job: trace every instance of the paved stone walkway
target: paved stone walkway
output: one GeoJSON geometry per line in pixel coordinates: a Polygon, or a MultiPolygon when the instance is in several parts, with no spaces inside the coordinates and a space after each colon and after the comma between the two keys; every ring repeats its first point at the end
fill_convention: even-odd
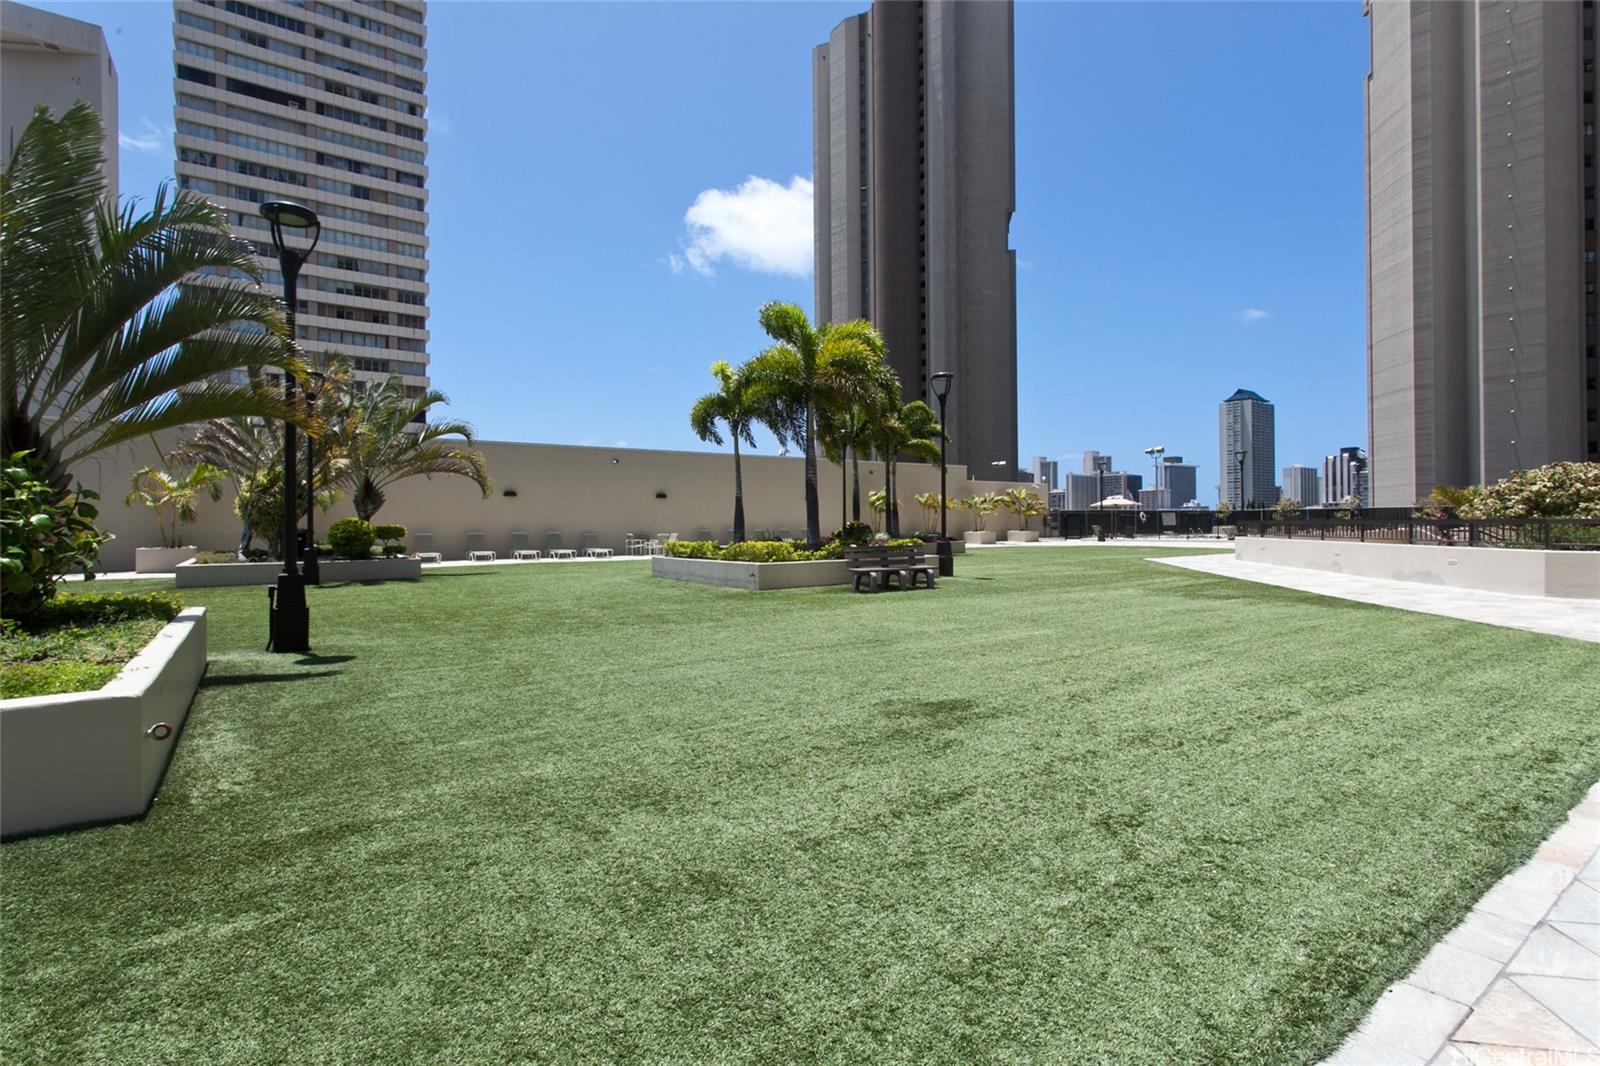
{"type": "Polygon", "coordinates": [[[1325,1062],[1326,1066],[1512,1066],[1595,1066],[1600,1063],[1600,787],[1598,783],[1529,862],[1504,878],[1480,900],[1462,923],[1431,950],[1408,978],[1388,988],[1357,1031],[1325,1062]]]}
{"type": "Polygon", "coordinates": [[[1549,597],[1524,596],[1373,578],[1240,561],[1232,553],[1158,559],[1153,561],[1195,571],[1279,586],[1321,595],[1600,643],[1600,601],[1549,597]]]}

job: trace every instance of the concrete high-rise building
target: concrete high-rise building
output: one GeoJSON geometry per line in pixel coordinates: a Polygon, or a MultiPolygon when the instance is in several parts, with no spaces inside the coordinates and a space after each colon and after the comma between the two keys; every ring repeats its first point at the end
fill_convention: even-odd
{"type": "Polygon", "coordinates": [[[1514,469],[1600,456],[1600,397],[1597,393],[1594,6],[1591,2],[1387,0],[1369,4],[1372,68],[1366,83],[1368,247],[1368,411],[1373,505],[1406,506],[1439,484],[1493,483],[1514,469]]]}
{"type": "Polygon", "coordinates": [[[9,162],[14,146],[39,104],[46,104],[57,117],[82,99],[98,112],[106,130],[104,151],[107,188],[112,195],[118,194],[119,145],[118,78],[105,37],[100,26],[4,0],[0,0],[0,167],[9,162]]]}
{"type": "Polygon", "coordinates": [[[1224,498],[1236,508],[1258,505],[1271,505],[1278,497],[1274,481],[1275,459],[1275,410],[1272,404],[1255,392],[1240,388],[1219,406],[1219,460],[1224,498]]]}
{"type": "Polygon", "coordinates": [[[1086,474],[1093,474],[1097,472],[1098,464],[1103,461],[1108,470],[1112,464],[1112,457],[1093,450],[1083,452],[1082,463],[1082,472],[1086,474]]]}
{"type": "Polygon", "coordinates": [[[1322,504],[1327,505],[1338,505],[1352,495],[1356,495],[1364,507],[1372,505],[1368,474],[1367,453],[1358,447],[1342,447],[1337,454],[1327,456],[1324,460],[1321,480],[1322,488],[1322,504]]]}
{"type": "Polygon", "coordinates": [[[321,219],[321,239],[299,278],[297,329],[302,347],[313,356],[337,351],[351,357],[360,377],[377,380],[398,373],[413,396],[429,384],[426,39],[423,0],[375,0],[359,3],[177,0],[174,6],[176,167],[179,183],[225,207],[237,234],[255,243],[272,285],[281,284],[266,222],[257,212],[261,201],[283,197],[314,209],[321,219]]]}
{"type": "Polygon", "coordinates": [[[1281,499],[1293,499],[1301,503],[1303,507],[1312,507],[1321,504],[1320,473],[1316,468],[1299,464],[1293,464],[1282,469],[1281,499]]]}
{"type": "Polygon", "coordinates": [[[1197,467],[1193,464],[1184,463],[1182,456],[1164,456],[1157,470],[1159,479],[1159,487],[1166,489],[1171,507],[1180,507],[1197,498],[1197,467]]]}
{"type": "Polygon", "coordinates": [[[1015,205],[1013,17],[1012,0],[880,0],[868,12],[845,19],[813,53],[814,191],[816,318],[820,323],[869,318],[882,334],[907,399],[931,399],[929,375],[946,370],[956,374],[946,413],[950,459],[976,470],[1003,469],[1009,479],[1018,469],[1017,426],[1015,253],[1009,248],[1009,228],[1015,205]]]}
{"type": "Polygon", "coordinates": [[[1148,510],[1157,510],[1170,509],[1175,506],[1171,500],[1170,493],[1166,487],[1142,488],[1138,494],[1137,500],[1141,509],[1148,510]]]}
{"type": "Polygon", "coordinates": [[[1048,491],[1055,489],[1059,483],[1059,467],[1057,461],[1040,456],[1033,459],[1032,466],[1032,473],[1035,484],[1044,488],[1048,491]]]}

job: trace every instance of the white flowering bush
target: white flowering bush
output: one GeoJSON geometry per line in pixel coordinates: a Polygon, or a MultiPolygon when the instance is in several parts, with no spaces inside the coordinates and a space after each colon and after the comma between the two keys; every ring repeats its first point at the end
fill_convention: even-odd
{"type": "Polygon", "coordinates": [[[1557,462],[1531,470],[1516,470],[1504,479],[1477,492],[1460,509],[1461,517],[1486,519],[1509,518],[1600,518],[1600,463],[1557,462]]]}

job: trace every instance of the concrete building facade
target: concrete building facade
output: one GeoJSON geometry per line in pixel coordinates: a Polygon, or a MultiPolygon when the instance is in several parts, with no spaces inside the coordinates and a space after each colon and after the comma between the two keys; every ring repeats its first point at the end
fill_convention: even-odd
{"type": "Polygon", "coordinates": [[[1594,26],[1594,4],[1535,0],[1368,0],[1372,69],[1366,80],[1368,251],[1368,411],[1373,505],[1407,505],[1439,484],[1483,484],[1554,460],[1600,459],[1600,401],[1596,386],[1594,26]]]}
{"type": "Polygon", "coordinates": [[[314,356],[338,351],[353,358],[359,377],[379,380],[398,373],[414,396],[429,384],[426,38],[423,0],[375,0],[361,5],[271,0],[178,0],[174,5],[175,115],[178,182],[225,208],[238,236],[255,243],[270,284],[281,285],[267,224],[257,211],[262,201],[282,197],[317,211],[322,225],[319,243],[299,278],[297,331],[302,348],[314,356]]]}
{"type": "Polygon", "coordinates": [[[1184,463],[1182,456],[1164,456],[1157,470],[1159,481],[1158,487],[1167,490],[1170,507],[1180,507],[1197,498],[1197,468],[1195,464],[1184,463]]]}
{"type": "Polygon", "coordinates": [[[1009,247],[1009,226],[1015,207],[1013,12],[1012,1],[906,0],[876,3],[868,12],[843,20],[813,53],[815,312],[820,323],[869,318],[881,332],[907,399],[931,399],[929,375],[946,370],[956,375],[947,410],[950,458],[974,468],[996,468],[1017,475],[1016,289],[1015,254],[1009,247]]]}
{"type": "Polygon", "coordinates": [[[1342,447],[1337,454],[1327,456],[1324,460],[1321,480],[1322,488],[1322,504],[1327,505],[1338,505],[1354,494],[1364,506],[1372,506],[1372,501],[1368,474],[1367,453],[1358,447],[1342,447]]]}
{"type": "Polygon", "coordinates": [[[1236,508],[1276,503],[1277,493],[1274,481],[1275,461],[1275,410],[1273,405],[1255,392],[1240,388],[1219,406],[1219,468],[1221,473],[1223,498],[1236,508]]]}
{"type": "Polygon", "coordinates": [[[1298,464],[1293,464],[1282,469],[1281,493],[1282,499],[1293,499],[1298,501],[1305,507],[1318,506],[1322,501],[1321,476],[1317,468],[1298,464]]]}
{"type": "Polygon", "coordinates": [[[0,167],[9,162],[14,146],[39,104],[45,104],[58,116],[82,99],[99,113],[106,130],[104,153],[107,188],[112,195],[119,194],[119,123],[117,74],[104,33],[99,26],[6,0],[0,0],[0,167]]]}

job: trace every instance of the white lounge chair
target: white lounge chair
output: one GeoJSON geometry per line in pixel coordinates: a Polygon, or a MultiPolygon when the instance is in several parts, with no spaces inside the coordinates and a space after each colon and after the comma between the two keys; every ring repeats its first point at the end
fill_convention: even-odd
{"type": "Polygon", "coordinates": [[[443,559],[442,554],[434,549],[432,534],[418,533],[411,536],[413,554],[422,562],[442,563],[443,559]]]}
{"type": "Polygon", "coordinates": [[[540,550],[531,548],[529,536],[526,532],[512,532],[511,537],[511,547],[514,560],[522,561],[537,561],[543,556],[540,550]]]}
{"type": "Polygon", "coordinates": [[[480,532],[467,532],[467,560],[473,562],[492,562],[497,561],[497,553],[487,547],[487,542],[484,534],[480,532]]]}
{"type": "Polygon", "coordinates": [[[611,558],[614,553],[612,549],[599,546],[599,539],[597,534],[592,532],[584,532],[582,536],[583,551],[588,559],[602,559],[611,558]]]}
{"type": "Polygon", "coordinates": [[[573,549],[563,548],[562,535],[558,532],[550,531],[545,534],[546,542],[546,552],[552,560],[567,559],[572,559],[576,557],[576,553],[573,549]]]}

